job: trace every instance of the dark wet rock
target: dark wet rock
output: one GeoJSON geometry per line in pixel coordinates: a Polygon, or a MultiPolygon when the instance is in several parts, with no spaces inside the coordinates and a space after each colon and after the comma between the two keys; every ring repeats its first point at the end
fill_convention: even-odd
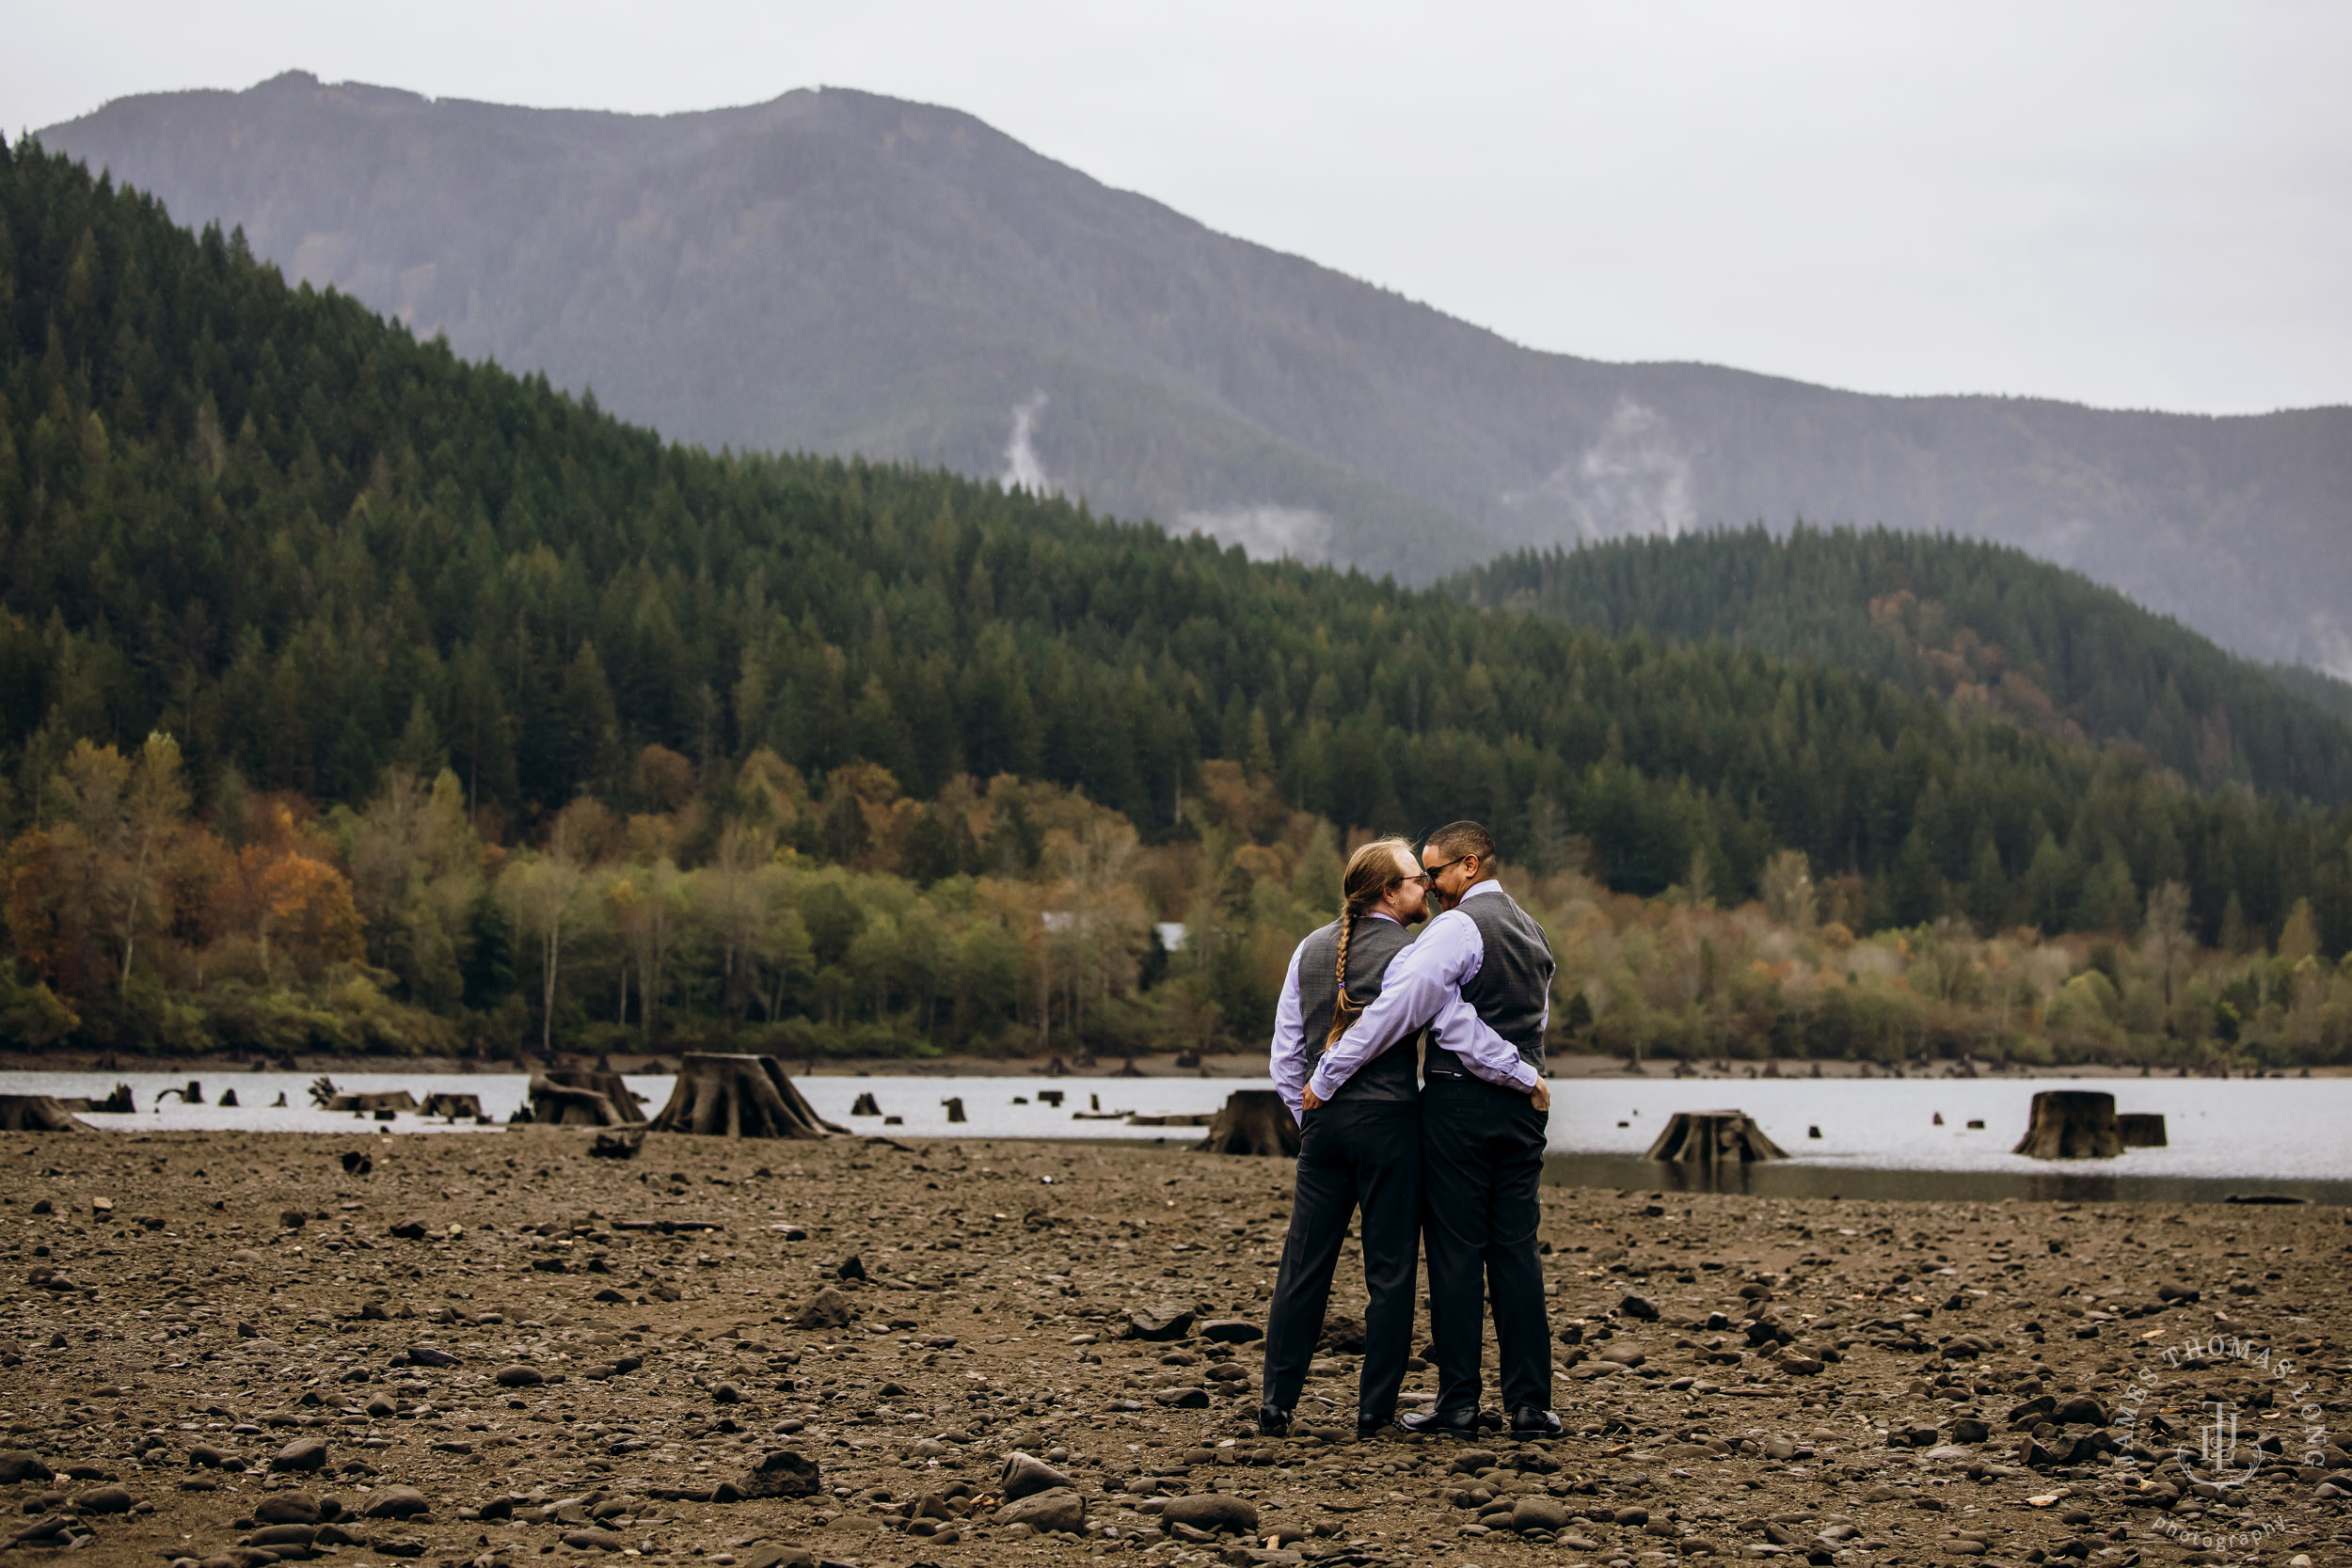
{"type": "Polygon", "coordinates": [[[819,1291],[794,1317],[794,1326],[805,1330],[847,1327],[858,1314],[858,1307],[839,1290],[829,1286],[819,1291]]]}
{"type": "Polygon", "coordinates": [[[787,1449],[769,1452],[729,1484],[744,1497],[785,1497],[812,1496],[820,1490],[821,1477],[818,1463],[798,1452],[787,1449]]]}
{"type": "Polygon", "coordinates": [[[1183,1338],[1190,1333],[1196,1316],[1192,1311],[1179,1307],[1163,1306],[1154,1308],[1135,1310],[1129,1314],[1125,1337],[1149,1341],[1162,1342],[1183,1338]]]}
{"type": "Polygon", "coordinates": [[[323,1516],[320,1501],[313,1495],[300,1491],[282,1491],[265,1495],[252,1507],[253,1517],[264,1524],[318,1524],[323,1516]]]}
{"type": "Polygon", "coordinates": [[[230,1464],[230,1456],[223,1451],[209,1445],[199,1444],[191,1447],[186,1456],[190,1467],[221,1468],[230,1464]]]}
{"type": "Polygon", "coordinates": [[[579,1549],[618,1552],[628,1549],[628,1542],[623,1535],[604,1528],[587,1528],[564,1531],[560,1538],[563,1544],[579,1549]]]}
{"type": "Polygon", "coordinates": [[[13,1484],[26,1481],[43,1481],[52,1479],[54,1473],[47,1464],[35,1454],[21,1450],[0,1451],[0,1483],[13,1484]]]}
{"type": "Polygon", "coordinates": [[[732,1382],[723,1382],[711,1387],[710,1396],[714,1403],[730,1404],[742,1402],[747,1397],[744,1390],[738,1385],[732,1382]]]}
{"type": "Polygon", "coordinates": [[[995,1512],[995,1522],[1001,1525],[1025,1524],[1038,1530],[1074,1531],[1084,1528],[1086,1513],[1085,1501],[1073,1488],[1055,1487],[1007,1502],[995,1512]]]}
{"type": "Polygon", "coordinates": [[[460,1364],[460,1358],[448,1351],[435,1347],[420,1345],[410,1347],[406,1354],[407,1363],[412,1366],[441,1368],[453,1367],[460,1364]]]}
{"type": "Polygon", "coordinates": [[[387,1518],[403,1519],[429,1513],[431,1505],[423,1494],[411,1487],[395,1485],[380,1488],[371,1495],[359,1510],[360,1517],[374,1519],[387,1518]]]}
{"type": "Polygon", "coordinates": [[[535,1368],[520,1364],[513,1364],[501,1368],[494,1375],[494,1381],[499,1386],[509,1387],[539,1386],[545,1383],[545,1374],[535,1368]]]}
{"type": "Polygon", "coordinates": [[[1972,1418],[1959,1418],[1952,1422],[1950,1435],[1953,1443],[1972,1445],[1983,1443],[1991,1437],[1991,1429],[1984,1421],[1972,1418]]]}
{"type": "Polygon", "coordinates": [[[1661,1315],[1658,1307],[1645,1297],[1634,1293],[1629,1293],[1619,1302],[1618,1308],[1621,1315],[1645,1322],[1657,1322],[1661,1315]]]}
{"type": "Polygon", "coordinates": [[[1210,1400],[1207,1391],[1199,1386],[1158,1389],[1153,1394],[1154,1401],[1165,1407],[1183,1409],[1201,1409],[1209,1407],[1210,1400]]]}
{"type": "Polygon", "coordinates": [[[1258,1341],[1264,1337],[1263,1328],[1257,1323],[1245,1320],[1225,1319],[1210,1321],[1201,1324],[1200,1330],[1201,1337],[1215,1342],[1231,1343],[1247,1343],[1258,1341]]]}
{"type": "Polygon", "coordinates": [[[279,1524],[264,1526],[251,1532],[245,1540],[247,1544],[264,1548],[278,1548],[283,1546],[308,1547],[314,1544],[319,1533],[319,1527],[307,1524],[279,1524]]]}
{"type": "Polygon", "coordinates": [[[429,1228],[421,1220],[410,1218],[395,1224],[389,1227],[389,1233],[395,1238],[408,1240],[421,1240],[429,1234],[429,1228]]]}
{"type": "Polygon", "coordinates": [[[2077,1396],[2058,1405],[2050,1418],[2061,1425],[2081,1424],[2103,1427],[2107,1424],[2107,1416],[2099,1401],[2088,1396],[2077,1396]]]}
{"type": "Polygon", "coordinates": [[[298,1438],[285,1445],[271,1460],[270,1469],[275,1472],[307,1472],[324,1469],[328,1458],[327,1444],[325,1439],[313,1436],[298,1438]]]}
{"type": "Polygon", "coordinates": [[[127,1490],[119,1486],[101,1486],[83,1493],[74,1498],[72,1506],[79,1512],[86,1513],[107,1514],[128,1513],[133,1505],[133,1498],[127,1490]]]}
{"type": "Polygon", "coordinates": [[[999,1494],[1009,1501],[1057,1487],[1068,1488],[1073,1484],[1071,1478],[1057,1468],[1024,1452],[1016,1451],[1008,1455],[999,1480],[999,1494]]]}
{"type": "Polygon", "coordinates": [[[1210,1493],[1183,1496],[1168,1499],[1159,1513],[1164,1530],[1179,1524],[1213,1533],[1254,1534],[1260,1522],[1257,1507],[1247,1499],[1225,1494],[1210,1493]]]}
{"type": "Polygon", "coordinates": [[[1616,1509],[1611,1516],[1613,1523],[1621,1527],[1640,1527],[1647,1524],[1649,1517],[1648,1510],[1640,1506],[1629,1506],[1616,1509]]]}

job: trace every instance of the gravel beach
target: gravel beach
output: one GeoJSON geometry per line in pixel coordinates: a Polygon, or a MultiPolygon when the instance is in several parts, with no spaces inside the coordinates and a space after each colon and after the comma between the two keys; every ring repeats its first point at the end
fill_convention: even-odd
{"type": "MultiPolygon", "coordinates": [[[[0,1473],[16,1552],[121,1563],[416,1560],[483,1567],[619,1553],[725,1565],[1047,1563],[1114,1553],[1158,1562],[1571,1564],[1794,1558],[1816,1563],[2351,1561],[2345,1212],[2307,1206],[1891,1203],[1546,1189],[1544,1221],[1563,1440],[1352,1440],[1358,1259],[1351,1244],[1297,1435],[1254,1435],[1260,1325],[1288,1210],[1289,1164],[1160,1148],[975,1140],[754,1142],[653,1134],[633,1159],[594,1159],[587,1131],[530,1128],[454,1137],[209,1133],[0,1136],[7,1315],[0,1328],[0,1473]]],[[[1406,1397],[1435,1386],[1417,1362],[1406,1397]]]]}

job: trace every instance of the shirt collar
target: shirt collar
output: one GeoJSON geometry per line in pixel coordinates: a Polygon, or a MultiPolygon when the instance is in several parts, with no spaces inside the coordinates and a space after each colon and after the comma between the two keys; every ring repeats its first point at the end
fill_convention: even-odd
{"type": "Polygon", "coordinates": [[[1498,879],[1487,879],[1475,884],[1466,890],[1457,902],[1465,901],[1470,897],[1490,893],[1499,894],[1503,891],[1498,879]]]}

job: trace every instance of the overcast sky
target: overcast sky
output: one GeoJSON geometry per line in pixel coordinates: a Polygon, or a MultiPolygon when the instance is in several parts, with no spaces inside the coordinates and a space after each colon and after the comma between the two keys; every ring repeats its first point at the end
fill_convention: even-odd
{"type": "Polygon", "coordinates": [[[848,86],[967,109],[1047,154],[1232,233],[1312,258],[1538,347],[1612,359],[1702,359],[1876,392],[2017,392],[2125,406],[2228,413],[2352,400],[2352,4],[2307,3],[1674,4],[1430,6],[1072,0],[815,3],[430,0],[366,7],[305,0],[82,0],[11,8],[0,70],[0,126],[39,128],[135,92],[245,85],[293,68],[446,96],[653,113],[758,101],[802,86],[848,86]]]}

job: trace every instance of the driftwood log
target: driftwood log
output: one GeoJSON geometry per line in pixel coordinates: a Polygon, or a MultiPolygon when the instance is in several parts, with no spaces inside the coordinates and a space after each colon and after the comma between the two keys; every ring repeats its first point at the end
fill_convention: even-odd
{"type": "Polygon", "coordinates": [[[54,1097],[42,1095],[0,1095],[0,1132],[69,1132],[92,1130],[73,1117],[54,1097]]]}
{"type": "Polygon", "coordinates": [[[1728,1109],[1673,1113],[1668,1123],[1649,1148],[1645,1157],[1652,1161],[1687,1164],[1749,1163],[1788,1158],[1785,1152],[1766,1135],[1744,1111],[1728,1109]]]}
{"type": "Polygon", "coordinates": [[[652,1130],[733,1137],[773,1138],[820,1138],[829,1133],[850,1131],[824,1121],[791,1083],[779,1058],[747,1054],[691,1053],[682,1059],[671,1100],[652,1124],[652,1130]]]}
{"type": "Polygon", "coordinates": [[[2125,1148],[2164,1148],[2169,1146],[2165,1115],[2156,1113],[2119,1113],[2116,1117],[2120,1136],[2125,1148]]]}
{"type": "Polygon", "coordinates": [[[2125,1146],[2116,1117],[2112,1093],[2084,1090],[2051,1090],[2037,1092],[2033,1097],[2030,1128],[2011,1152],[2043,1160],[2109,1158],[2119,1155],[2125,1146]]]}
{"type": "Polygon", "coordinates": [[[1232,1090],[1198,1148],[1201,1151],[1269,1157],[1295,1157],[1300,1150],[1300,1131],[1277,1091],[1267,1089],[1232,1090]]]}
{"type": "Polygon", "coordinates": [[[479,1120],[483,1115],[478,1096],[471,1093],[438,1092],[428,1095],[421,1107],[421,1114],[430,1117],[442,1117],[453,1121],[460,1118],[479,1120]]]}

